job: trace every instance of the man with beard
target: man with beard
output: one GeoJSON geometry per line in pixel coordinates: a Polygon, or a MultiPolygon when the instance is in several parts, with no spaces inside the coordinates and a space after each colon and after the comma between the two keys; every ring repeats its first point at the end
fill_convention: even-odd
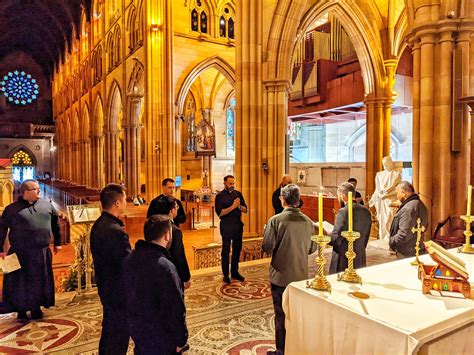
{"type": "Polygon", "coordinates": [[[7,255],[16,254],[22,269],[4,275],[3,286],[3,302],[8,309],[18,312],[18,321],[24,323],[28,321],[27,311],[31,311],[31,318],[35,320],[42,319],[43,315],[40,306],[48,308],[55,305],[55,293],[51,251],[49,247],[52,234],[54,238],[54,249],[55,255],[60,249],[60,229],[58,219],[58,215],[51,202],[40,198],[40,188],[37,180],[24,180],[20,187],[21,197],[15,202],[6,207],[0,220],[0,243],[2,250],[0,257],[4,258],[3,245],[8,234],[10,245],[7,255]]]}
{"type": "Polygon", "coordinates": [[[239,259],[242,247],[243,223],[241,219],[242,213],[247,213],[247,207],[241,192],[235,190],[235,179],[233,175],[228,175],[224,177],[225,188],[215,197],[215,210],[220,219],[220,231],[222,238],[222,263],[223,281],[230,284],[229,271],[229,260],[231,242],[232,244],[231,278],[241,281],[246,279],[238,272],[239,264],[239,259]]]}

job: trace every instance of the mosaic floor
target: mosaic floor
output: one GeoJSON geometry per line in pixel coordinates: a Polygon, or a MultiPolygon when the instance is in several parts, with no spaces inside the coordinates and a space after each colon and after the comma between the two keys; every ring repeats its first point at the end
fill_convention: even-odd
{"type": "MultiPolygon", "coordinates": [[[[268,278],[268,259],[245,263],[241,268],[241,272],[246,278],[245,282],[234,282],[228,285],[222,283],[222,277],[218,269],[200,270],[193,273],[191,288],[186,291],[187,320],[190,337],[189,342],[191,349],[187,354],[266,354],[266,350],[274,350],[273,308],[268,278]]],[[[100,335],[102,310],[97,294],[94,293],[88,297],[71,300],[72,293],[58,295],[56,307],[45,311],[46,319],[23,324],[16,323],[16,314],[0,315],[0,353],[20,354],[37,353],[60,354],[97,354],[97,346],[100,335]]],[[[395,259],[386,252],[369,246],[367,253],[368,263],[372,265],[395,259]]],[[[315,274],[313,266],[310,274],[315,274]]],[[[130,353],[134,346],[130,343],[130,353]]]]}

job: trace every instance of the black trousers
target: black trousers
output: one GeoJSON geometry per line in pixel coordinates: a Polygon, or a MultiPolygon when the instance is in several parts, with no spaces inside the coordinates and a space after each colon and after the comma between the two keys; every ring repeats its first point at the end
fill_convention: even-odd
{"type": "Polygon", "coordinates": [[[229,258],[231,243],[232,243],[231,275],[236,275],[238,272],[239,264],[238,266],[241,251],[242,249],[242,244],[243,226],[240,222],[236,225],[230,224],[231,225],[225,224],[221,221],[220,230],[222,238],[222,249],[221,253],[222,271],[224,276],[229,276],[229,258]]]}
{"type": "Polygon", "coordinates": [[[129,342],[129,333],[125,309],[118,309],[117,307],[107,306],[103,305],[103,310],[102,331],[99,346],[99,355],[122,355],[127,353],[129,342]]]}
{"type": "Polygon", "coordinates": [[[278,285],[271,284],[271,290],[275,316],[275,338],[277,354],[284,354],[285,342],[286,333],[285,324],[285,314],[282,307],[282,295],[286,288],[278,285]]]}

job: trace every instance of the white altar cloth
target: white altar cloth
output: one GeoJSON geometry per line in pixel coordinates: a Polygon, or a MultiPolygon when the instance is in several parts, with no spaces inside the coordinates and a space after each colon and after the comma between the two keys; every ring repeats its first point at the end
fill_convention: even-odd
{"type": "MultiPolygon", "coordinates": [[[[286,315],[286,338],[285,351],[286,355],[299,354],[409,354],[420,352],[421,347],[430,342],[437,344],[427,352],[425,347],[423,353],[442,353],[444,348],[449,354],[464,353],[474,354],[474,300],[470,299],[424,295],[421,290],[421,282],[417,277],[418,268],[409,264],[415,258],[411,258],[357,270],[363,281],[362,285],[337,281],[336,275],[329,275],[328,279],[332,285],[332,293],[322,292],[306,288],[306,281],[294,282],[287,287],[283,297],[283,305],[286,315]],[[360,299],[348,294],[355,291],[363,292],[369,295],[369,299],[360,299]],[[433,340],[443,338],[443,344],[433,340]]],[[[464,261],[472,284],[474,279],[474,255],[455,254],[464,261]]],[[[419,257],[426,264],[435,264],[428,254],[419,257]]]]}

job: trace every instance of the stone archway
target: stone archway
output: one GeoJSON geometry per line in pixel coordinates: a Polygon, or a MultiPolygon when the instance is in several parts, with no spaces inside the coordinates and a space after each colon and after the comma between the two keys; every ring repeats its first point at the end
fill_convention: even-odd
{"type": "Polygon", "coordinates": [[[91,157],[92,173],[92,187],[97,188],[102,188],[105,184],[105,173],[104,150],[104,117],[102,100],[99,94],[97,96],[94,105],[91,126],[91,145],[92,153],[91,157]]]}
{"type": "Polygon", "coordinates": [[[107,119],[104,124],[104,129],[106,133],[105,141],[106,167],[106,183],[119,183],[124,179],[122,166],[123,160],[121,159],[123,150],[121,147],[123,141],[120,136],[122,131],[122,120],[123,114],[122,107],[122,95],[120,87],[115,80],[110,87],[107,108],[107,119]]]}

